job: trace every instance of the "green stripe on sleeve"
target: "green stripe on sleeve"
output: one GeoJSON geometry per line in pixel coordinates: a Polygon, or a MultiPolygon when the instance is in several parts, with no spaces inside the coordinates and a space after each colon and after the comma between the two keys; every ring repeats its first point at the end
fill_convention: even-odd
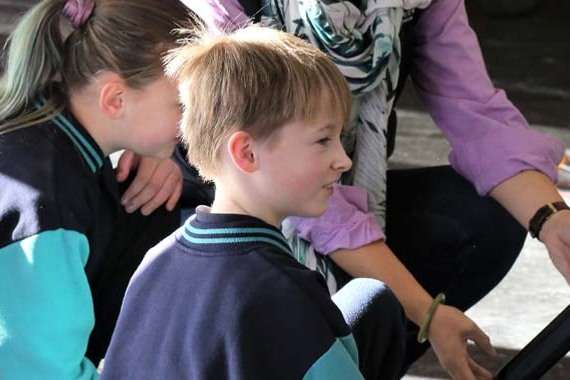
{"type": "Polygon", "coordinates": [[[351,334],[349,336],[341,338],[337,338],[329,350],[322,355],[311,367],[303,377],[304,380],[365,380],[359,370],[358,363],[358,356],[355,342],[351,334]]]}
{"type": "Polygon", "coordinates": [[[97,169],[97,166],[93,163],[91,159],[83,147],[77,140],[71,132],[65,125],[58,121],[57,117],[54,121],[54,122],[69,138],[77,148],[92,172],[95,173],[97,169]]]}
{"type": "Polygon", "coordinates": [[[89,336],[94,324],[94,314],[91,295],[84,269],[89,253],[89,245],[87,239],[82,233],[60,229],[40,233],[0,249],[0,377],[4,380],[93,380],[99,377],[93,364],[84,357],[89,336]]]}
{"type": "Polygon", "coordinates": [[[70,121],[60,114],[55,117],[58,121],[62,123],[69,130],[85,149],[89,152],[90,156],[94,159],[96,163],[96,167],[99,168],[103,165],[103,159],[96,151],[88,141],[79,133],[74,125],[70,121]]]}

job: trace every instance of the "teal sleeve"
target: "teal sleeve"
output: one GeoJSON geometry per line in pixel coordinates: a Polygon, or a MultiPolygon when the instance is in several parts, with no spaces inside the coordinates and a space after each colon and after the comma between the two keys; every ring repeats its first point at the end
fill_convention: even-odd
{"type": "Polygon", "coordinates": [[[364,380],[364,379],[358,367],[358,351],[352,334],[345,337],[337,338],[331,346],[311,367],[304,376],[302,380],[364,380]]]}
{"type": "Polygon", "coordinates": [[[96,368],[85,356],[86,349],[90,333],[94,325],[94,314],[91,294],[84,268],[89,255],[89,243],[84,235],[75,231],[60,229],[46,231],[11,244],[0,249],[0,379],[5,380],[88,380],[98,379],[96,368]]]}

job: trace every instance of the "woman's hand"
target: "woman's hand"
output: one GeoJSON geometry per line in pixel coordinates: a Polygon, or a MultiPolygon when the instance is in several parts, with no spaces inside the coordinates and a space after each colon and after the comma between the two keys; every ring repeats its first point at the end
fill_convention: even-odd
{"type": "Polygon", "coordinates": [[[429,328],[429,340],[439,361],[442,366],[449,374],[453,380],[461,380],[492,379],[492,374],[473,360],[470,356],[467,347],[468,341],[472,341],[481,349],[489,355],[495,356],[496,352],[492,346],[489,338],[475,323],[459,310],[453,307],[440,304],[436,310],[429,328]]]}
{"type": "Polygon", "coordinates": [[[547,220],[543,226],[539,236],[546,246],[553,263],[558,270],[564,277],[569,285],[570,283],[570,210],[564,210],[556,213],[547,220]]]}
{"type": "Polygon", "coordinates": [[[137,175],[123,195],[121,201],[127,212],[131,213],[140,208],[143,215],[148,215],[166,202],[165,208],[170,211],[174,209],[182,193],[182,173],[180,169],[172,159],[160,159],[149,157],[141,157],[130,151],[125,151],[121,156],[118,162],[116,170],[116,177],[119,182],[125,181],[128,177],[131,171],[137,169],[137,175]]]}

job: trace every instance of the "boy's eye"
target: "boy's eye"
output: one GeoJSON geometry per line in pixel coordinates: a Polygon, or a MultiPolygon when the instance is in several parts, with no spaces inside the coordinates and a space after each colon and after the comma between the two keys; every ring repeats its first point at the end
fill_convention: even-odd
{"type": "Polygon", "coordinates": [[[321,145],[326,145],[332,140],[328,137],[326,137],[324,138],[320,139],[316,142],[321,145]]]}

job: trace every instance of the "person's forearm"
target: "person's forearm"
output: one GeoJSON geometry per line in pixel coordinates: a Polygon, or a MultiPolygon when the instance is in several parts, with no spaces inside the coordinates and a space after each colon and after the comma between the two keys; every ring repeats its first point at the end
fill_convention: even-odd
{"type": "Polygon", "coordinates": [[[378,241],[359,248],[350,250],[346,249],[342,249],[332,253],[330,257],[336,264],[353,277],[364,277],[377,279],[387,284],[395,294],[405,310],[407,317],[415,323],[419,325],[422,321],[428,309],[432,302],[432,298],[421,286],[412,275],[399,260],[384,242],[378,241]]]}
{"type": "Polygon", "coordinates": [[[529,221],[539,208],[550,202],[554,202],[563,200],[561,196],[552,182],[547,176],[537,171],[524,171],[501,183],[488,194],[495,199],[512,214],[514,218],[526,228],[528,229],[529,221]]]}
{"type": "Polygon", "coordinates": [[[479,194],[487,194],[502,181],[524,170],[537,170],[554,179],[557,165],[561,158],[564,147],[560,141],[529,127],[527,121],[502,90],[496,88],[490,78],[485,67],[483,55],[476,35],[469,23],[463,0],[439,0],[433,2],[419,17],[414,29],[414,40],[411,76],[418,95],[436,123],[451,144],[450,163],[456,171],[473,184],[479,194]]]}

